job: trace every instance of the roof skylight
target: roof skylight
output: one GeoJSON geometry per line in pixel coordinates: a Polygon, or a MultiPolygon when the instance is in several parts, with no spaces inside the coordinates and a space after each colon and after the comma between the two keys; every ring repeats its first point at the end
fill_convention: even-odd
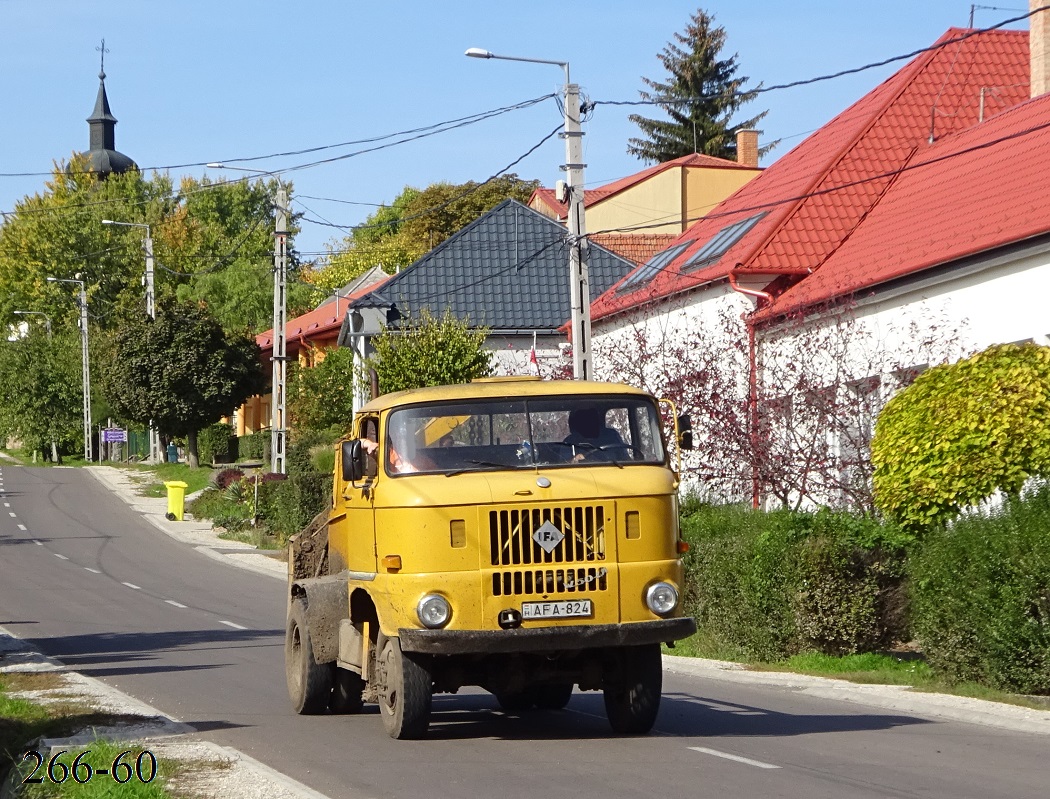
{"type": "Polygon", "coordinates": [[[725,226],[702,247],[683,265],[682,269],[695,269],[715,262],[719,259],[766,215],[765,211],[725,226]]]}
{"type": "Polygon", "coordinates": [[[696,240],[690,240],[674,245],[656,254],[627,278],[617,289],[617,293],[626,292],[650,281],[672,261],[696,240]]]}

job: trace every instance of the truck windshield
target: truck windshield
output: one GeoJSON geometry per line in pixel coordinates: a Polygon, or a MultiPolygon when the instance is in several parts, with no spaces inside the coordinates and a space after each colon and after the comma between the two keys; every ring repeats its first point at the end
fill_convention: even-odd
{"type": "Polygon", "coordinates": [[[596,395],[515,400],[509,399],[433,404],[398,409],[390,414],[386,427],[387,473],[459,473],[467,471],[572,466],[625,466],[663,464],[665,456],[656,404],[644,398],[596,395]]]}

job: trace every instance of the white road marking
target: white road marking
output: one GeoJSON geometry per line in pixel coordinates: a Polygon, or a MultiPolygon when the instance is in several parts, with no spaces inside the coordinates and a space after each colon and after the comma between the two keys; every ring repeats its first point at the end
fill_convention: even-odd
{"type": "Polygon", "coordinates": [[[9,502],[4,502],[4,506],[8,508],[12,507],[11,506],[9,502]]]}
{"type": "Polygon", "coordinates": [[[97,574],[101,574],[102,572],[96,569],[88,567],[83,567],[88,571],[97,574]]]}
{"type": "Polygon", "coordinates": [[[184,609],[188,607],[187,606],[173,600],[164,600],[166,603],[178,608],[184,609]]]}
{"type": "Polygon", "coordinates": [[[61,559],[65,560],[69,560],[69,558],[68,557],[58,553],[53,553],[55,557],[61,559]]]}
{"type": "Polygon", "coordinates": [[[11,511],[9,513],[10,517],[17,517],[17,515],[15,512],[11,511]]]}
{"type": "Polygon", "coordinates": [[[781,766],[771,764],[704,747],[688,747],[693,751],[703,753],[752,766],[765,769],[779,769],[781,766]]]}
{"type": "Polygon", "coordinates": [[[220,624],[221,623],[235,629],[241,630],[245,630],[248,628],[229,621],[224,620],[220,620],[220,624]]]}
{"type": "Polygon", "coordinates": [[[136,585],[129,582],[123,582],[124,585],[135,590],[141,590],[141,587],[136,585]]]}
{"type": "Polygon", "coordinates": [[[24,531],[28,530],[24,524],[23,524],[19,523],[17,526],[19,530],[24,531]]]}
{"type": "Polygon", "coordinates": [[[34,543],[39,546],[43,546],[43,542],[38,540],[34,540],[34,543]]]}

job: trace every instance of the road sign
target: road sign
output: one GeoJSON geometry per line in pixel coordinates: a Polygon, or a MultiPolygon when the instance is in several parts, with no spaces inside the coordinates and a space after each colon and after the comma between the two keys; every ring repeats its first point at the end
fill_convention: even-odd
{"type": "Polygon", "coordinates": [[[102,430],[102,443],[123,443],[127,441],[127,430],[118,428],[106,428],[102,430]]]}

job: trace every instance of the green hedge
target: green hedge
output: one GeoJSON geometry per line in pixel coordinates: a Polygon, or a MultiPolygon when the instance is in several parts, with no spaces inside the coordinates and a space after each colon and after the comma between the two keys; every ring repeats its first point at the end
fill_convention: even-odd
{"type": "Polygon", "coordinates": [[[732,656],[772,662],[802,652],[844,654],[877,650],[907,637],[904,583],[908,538],[891,526],[863,517],[823,510],[812,514],[783,511],[764,513],[739,508],[698,506],[683,512],[683,533],[691,548],[685,557],[687,576],[686,604],[708,646],[732,656]]]}
{"type": "Polygon", "coordinates": [[[931,667],[950,680],[979,682],[1001,690],[1030,694],[1050,695],[1050,488],[1044,482],[1020,498],[1009,499],[996,511],[964,516],[951,525],[930,533],[914,556],[910,567],[913,577],[913,626],[931,667]]]}
{"type": "Polygon", "coordinates": [[[216,463],[229,463],[237,459],[237,440],[230,425],[225,423],[216,423],[204,428],[198,432],[198,455],[200,462],[205,464],[216,463]]]}
{"type": "Polygon", "coordinates": [[[273,532],[283,541],[302,530],[320,511],[331,505],[332,474],[310,472],[291,476],[286,479],[264,484],[267,490],[265,496],[260,495],[260,510],[266,517],[273,532]]]}
{"type": "Polygon", "coordinates": [[[237,443],[238,460],[257,461],[269,462],[271,458],[271,434],[268,429],[243,436],[238,437],[237,443]]]}

